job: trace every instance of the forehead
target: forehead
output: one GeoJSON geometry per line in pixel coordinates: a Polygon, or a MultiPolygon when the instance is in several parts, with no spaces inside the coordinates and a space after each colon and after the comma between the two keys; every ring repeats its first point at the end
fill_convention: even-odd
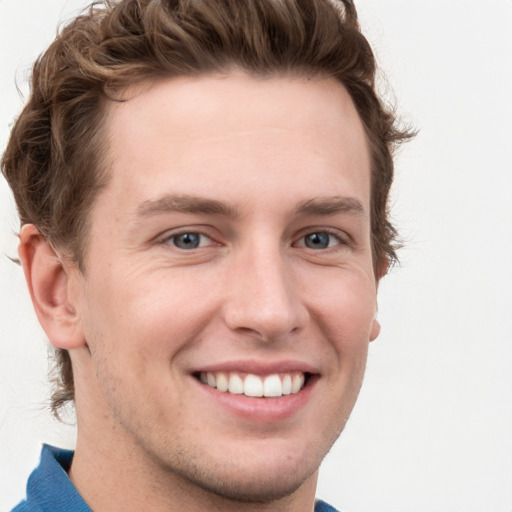
{"type": "MultiPolygon", "coordinates": [[[[127,101],[110,104],[106,120],[112,176],[109,187],[126,200],[142,201],[152,199],[159,190],[182,194],[204,195],[214,190],[226,200],[246,202],[262,194],[283,194],[284,190],[304,195],[310,189],[312,196],[337,193],[331,188],[339,187],[341,195],[369,195],[369,160],[365,133],[360,119],[350,97],[342,85],[333,79],[285,77],[255,78],[240,72],[222,76],[185,77],[155,81],[127,92],[127,101]]],[[[362,197],[362,203],[368,202],[369,197],[362,197]]],[[[305,198],[295,197],[295,203],[305,198]]]]}

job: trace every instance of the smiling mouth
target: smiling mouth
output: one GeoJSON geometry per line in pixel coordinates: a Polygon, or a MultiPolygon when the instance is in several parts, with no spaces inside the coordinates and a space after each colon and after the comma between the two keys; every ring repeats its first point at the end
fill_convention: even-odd
{"type": "Polygon", "coordinates": [[[247,396],[248,397],[264,397],[273,398],[296,394],[304,388],[308,381],[310,374],[301,372],[294,372],[274,374],[263,376],[249,373],[247,374],[236,372],[198,372],[195,376],[201,383],[222,392],[247,396]]]}

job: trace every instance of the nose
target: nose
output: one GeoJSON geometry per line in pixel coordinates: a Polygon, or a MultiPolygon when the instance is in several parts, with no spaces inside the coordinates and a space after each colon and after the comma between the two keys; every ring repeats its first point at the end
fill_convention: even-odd
{"type": "Polygon", "coordinates": [[[301,297],[299,282],[295,276],[291,265],[277,248],[272,250],[261,248],[257,250],[253,248],[245,252],[244,256],[239,258],[229,274],[230,288],[230,295],[224,306],[225,320],[229,328],[235,331],[251,334],[263,341],[277,341],[302,329],[307,322],[308,314],[307,308],[301,297]]]}

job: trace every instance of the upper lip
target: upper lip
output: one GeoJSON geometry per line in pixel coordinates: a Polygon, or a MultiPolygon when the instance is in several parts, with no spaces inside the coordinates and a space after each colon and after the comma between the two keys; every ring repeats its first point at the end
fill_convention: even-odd
{"type": "Polygon", "coordinates": [[[247,373],[259,375],[268,375],[282,373],[301,372],[303,373],[318,374],[319,370],[313,365],[306,362],[294,360],[282,360],[278,361],[260,360],[231,360],[222,362],[214,363],[198,367],[193,369],[192,373],[203,372],[232,372],[247,373]]]}

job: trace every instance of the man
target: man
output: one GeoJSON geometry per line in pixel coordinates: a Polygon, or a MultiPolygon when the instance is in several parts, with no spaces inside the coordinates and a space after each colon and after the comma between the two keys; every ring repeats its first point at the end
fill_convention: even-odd
{"type": "Polygon", "coordinates": [[[361,386],[369,341],[377,338],[376,299],[378,282],[394,259],[394,230],[387,217],[387,198],[393,175],[392,149],[409,134],[396,129],[393,115],[383,107],[374,89],[375,65],[369,45],[360,32],[353,3],[327,0],[184,0],[180,1],[124,0],[97,5],[68,25],[34,67],[31,98],[14,126],[1,166],[16,198],[22,224],[19,251],[36,314],[56,352],[62,380],[53,400],[54,411],[72,400],[76,409],[78,433],[75,453],[44,447],[40,464],[29,480],[26,499],[15,511],[42,510],[191,510],[325,511],[333,508],[314,499],[320,463],[343,429],[361,386]]]}

